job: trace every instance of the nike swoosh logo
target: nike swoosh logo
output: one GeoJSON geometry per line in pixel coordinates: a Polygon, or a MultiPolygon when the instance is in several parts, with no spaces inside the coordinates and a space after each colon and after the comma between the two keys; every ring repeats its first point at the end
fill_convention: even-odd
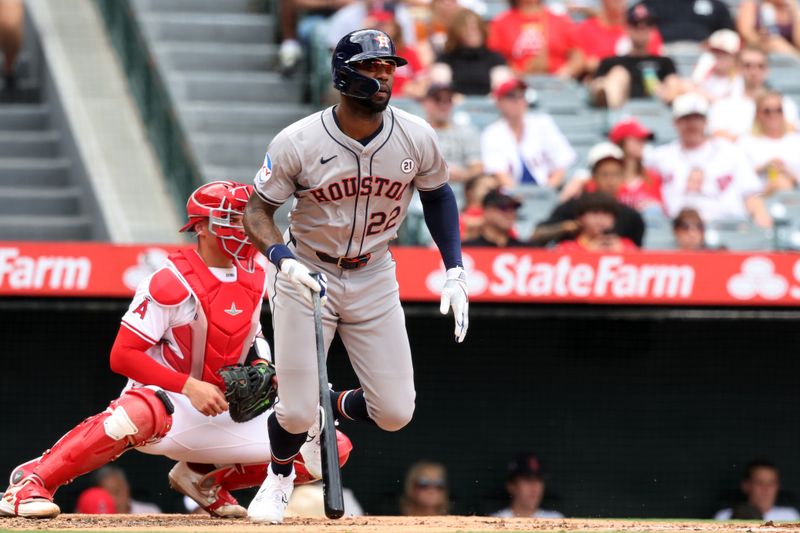
{"type": "Polygon", "coordinates": [[[326,159],[322,157],[320,159],[320,164],[324,165],[325,164],[329,162],[338,156],[338,154],[326,159]]]}

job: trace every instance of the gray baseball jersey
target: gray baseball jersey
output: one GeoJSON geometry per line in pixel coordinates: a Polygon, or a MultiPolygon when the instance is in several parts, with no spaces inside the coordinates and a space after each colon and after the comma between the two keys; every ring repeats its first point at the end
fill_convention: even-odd
{"type": "MultiPolygon", "coordinates": [[[[328,278],[328,301],[323,310],[323,331],[326,349],[338,330],[363,390],[369,415],[381,428],[394,431],[404,426],[413,415],[415,395],[412,362],[393,260],[387,246],[405,216],[414,187],[423,190],[437,189],[447,181],[447,168],[437,143],[435,132],[425,121],[389,106],[383,113],[383,129],[365,146],[344,134],[338,127],[331,108],[312,115],[286,128],[273,139],[262,167],[255,179],[256,191],[264,201],[277,207],[294,196],[297,201],[289,216],[293,241],[288,245],[299,261],[313,270],[325,272],[328,278]],[[319,259],[316,251],[335,257],[352,257],[372,253],[369,263],[357,269],[345,270],[319,259]]],[[[275,363],[281,393],[275,411],[279,424],[290,433],[302,433],[310,427],[317,411],[318,393],[316,350],[312,309],[290,282],[271,262],[267,268],[269,293],[275,333],[275,363]]]]}
{"type": "Polygon", "coordinates": [[[429,190],[441,187],[447,180],[447,168],[438,146],[435,131],[422,119],[392,107],[387,107],[383,114],[383,129],[365,146],[344,134],[335,122],[331,107],[292,124],[278,134],[270,145],[262,167],[255,178],[255,190],[266,203],[279,206],[294,196],[298,200],[290,215],[290,228],[294,237],[315,250],[336,257],[352,257],[385,249],[405,216],[414,189],[429,190]]]}

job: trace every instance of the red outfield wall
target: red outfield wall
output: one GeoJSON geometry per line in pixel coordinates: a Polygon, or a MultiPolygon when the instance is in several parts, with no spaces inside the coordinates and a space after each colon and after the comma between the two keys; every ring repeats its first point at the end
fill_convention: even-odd
{"type": "MultiPolygon", "coordinates": [[[[464,251],[466,267],[470,274],[470,292],[472,301],[679,305],[792,306],[800,303],[800,253],[732,253],[724,252],[690,253],[564,254],[538,249],[472,249],[464,251]]],[[[28,296],[129,297],[140,280],[162,264],[167,255],[176,246],[114,245],[103,243],[40,243],[0,242],[0,296],[28,296]]],[[[405,301],[435,301],[444,278],[444,272],[437,251],[423,248],[394,248],[392,252],[397,261],[401,295],[405,301]]]]}

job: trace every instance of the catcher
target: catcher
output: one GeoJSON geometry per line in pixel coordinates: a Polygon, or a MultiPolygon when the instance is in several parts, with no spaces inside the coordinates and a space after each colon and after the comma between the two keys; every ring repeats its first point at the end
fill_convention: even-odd
{"type": "MultiPolygon", "coordinates": [[[[52,497],[60,486],[115,459],[132,447],[149,454],[164,455],[179,462],[169,471],[170,486],[194,500],[213,516],[231,518],[246,517],[246,512],[229,492],[262,484],[270,458],[266,421],[277,391],[268,343],[261,336],[259,318],[266,287],[264,270],[254,261],[255,251],[242,230],[242,213],[253,187],[223,180],[203,185],[192,194],[187,203],[188,223],[180,230],[196,232],[197,249],[173,253],[165,265],[141,282],[123,320],[109,358],[112,370],[130,378],[120,397],[110,403],[106,410],[81,422],[41,456],[15,468],[0,502],[0,515],[50,519],[61,512],[52,497]]],[[[299,484],[321,477],[318,423],[296,461],[299,484]]],[[[345,436],[338,432],[341,464],[347,460],[352,446],[345,436]]]]}

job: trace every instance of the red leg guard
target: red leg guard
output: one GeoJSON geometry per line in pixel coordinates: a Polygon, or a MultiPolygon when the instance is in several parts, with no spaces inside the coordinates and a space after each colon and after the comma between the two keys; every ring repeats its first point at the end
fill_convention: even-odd
{"type": "MultiPolygon", "coordinates": [[[[221,486],[227,491],[231,491],[260,486],[265,479],[268,465],[263,463],[258,465],[237,465],[224,469],[217,470],[215,474],[221,486]]],[[[348,437],[341,432],[337,430],[337,436],[340,468],[346,463],[353,448],[352,443],[348,437]]],[[[296,460],[294,464],[296,476],[295,485],[305,484],[318,480],[308,474],[302,462],[296,460]]]]}
{"type": "Polygon", "coordinates": [[[164,436],[171,427],[171,406],[167,397],[145,388],[130,389],[118,399],[111,402],[106,411],[88,418],[61,438],[55,445],[37,460],[26,463],[13,472],[11,478],[12,484],[30,474],[36,475],[50,492],[54,493],[58,487],[117,458],[127,449],[150,443],[164,436]]]}

